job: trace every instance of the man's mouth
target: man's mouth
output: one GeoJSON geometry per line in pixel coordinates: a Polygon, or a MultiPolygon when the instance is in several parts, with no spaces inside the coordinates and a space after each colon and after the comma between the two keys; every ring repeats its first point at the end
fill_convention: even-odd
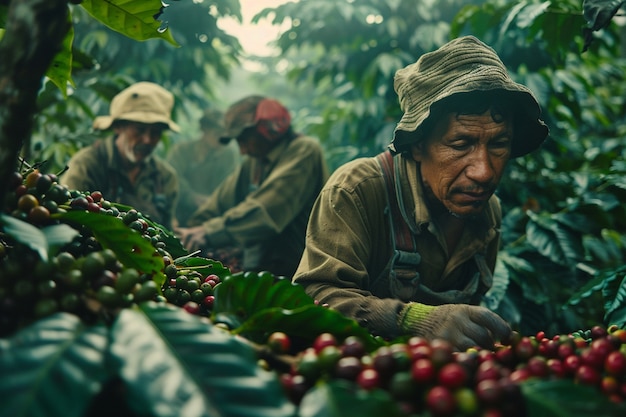
{"type": "Polygon", "coordinates": [[[490,191],[486,190],[484,191],[461,191],[457,192],[457,196],[462,204],[475,206],[477,207],[483,204],[490,199],[493,193],[490,191]]]}
{"type": "Polygon", "coordinates": [[[152,146],[142,145],[136,145],[134,149],[134,153],[137,155],[146,156],[150,154],[152,152],[153,148],[152,146]]]}

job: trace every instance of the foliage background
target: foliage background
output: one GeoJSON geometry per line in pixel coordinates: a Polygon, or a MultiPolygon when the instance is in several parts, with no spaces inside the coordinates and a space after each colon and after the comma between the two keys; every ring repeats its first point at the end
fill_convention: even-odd
{"type": "MultiPolygon", "coordinates": [[[[237,85],[278,97],[292,109],[297,127],[321,139],[332,169],[355,157],[376,154],[387,145],[400,112],[391,81],[395,71],[454,37],[471,33],[495,47],[516,80],[526,84],[537,94],[552,134],[541,152],[514,161],[499,192],[506,213],[503,245],[494,288],[486,302],[526,334],[536,331],[568,332],[600,322],[622,324],[626,321],[624,271],[626,238],[624,137],[626,133],[624,26],[612,15],[593,31],[593,41],[587,45],[585,30],[598,21],[583,14],[585,8],[619,11],[624,2],[564,0],[549,1],[371,0],[302,0],[262,11],[253,20],[289,25],[276,41],[277,56],[252,58],[265,69],[253,74],[241,73],[243,54],[239,41],[219,28],[218,21],[226,17],[242,18],[238,0],[207,1],[171,0],[160,18],[166,23],[176,44],[158,39],[133,41],[93,20],[81,6],[70,6],[74,31],[72,85],[67,93],[48,81],[40,94],[35,133],[22,151],[28,160],[46,160],[50,171],[62,169],[70,155],[96,137],[89,127],[94,115],[106,113],[110,98],[123,87],[141,78],[160,83],[177,95],[176,118],[191,133],[203,106],[227,106],[233,97],[247,93],[229,83],[232,76],[237,85]]],[[[167,137],[160,152],[165,153],[171,142],[188,137],[167,137]]]]}

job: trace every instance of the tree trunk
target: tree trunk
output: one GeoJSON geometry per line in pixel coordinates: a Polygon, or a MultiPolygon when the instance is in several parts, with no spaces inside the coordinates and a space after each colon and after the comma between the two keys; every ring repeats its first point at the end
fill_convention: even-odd
{"type": "MultiPolygon", "coordinates": [[[[0,204],[4,203],[7,190],[7,179],[16,168],[20,150],[31,134],[33,126],[33,118],[37,110],[37,97],[43,83],[44,76],[54,57],[61,48],[62,43],[70,28],[67,0],[10,0],[8,4],[8,13],[4,36],[0,42],[0,107],[0,179],[0,204]]],[[[0,4],[7,4],[7,0],[3,0],[0,4]]]]}

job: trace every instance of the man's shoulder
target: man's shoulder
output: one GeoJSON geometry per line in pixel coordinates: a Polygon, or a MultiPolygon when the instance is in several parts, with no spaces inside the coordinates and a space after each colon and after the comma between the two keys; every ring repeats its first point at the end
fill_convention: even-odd
{"type": "Polygon", "coordinates": [[[304,149],[308,149],[321,152],[322,148],[321,142],[316,138],[311,136],[305,135],[300,135],[295,138],[290,142],[289,147],[292,148],[304,149]]]}
{"type": "Polygon", "coordinates": [[[327,184],[332,186],[344,188],[348,190],[354,190],[358,188],[380,187],[383,185],[382,178],[382,174],[378,163],[374,157],[359,157],[340,165],[333,173],[327,184]]]}
{"type": "Polygon", "coordinates": [[[72,155],[71,159],[73,163],[81,161],[87,161],[95,159],[102,160],[106,160],[107,158],[106,144],[101,140],[96,140],[95,142],[89,145],[83,147],[78,150],[72,155]]]}
{"type": "Polygon", "coordinates": [[[357,173],[363,173],[375,175],[380,176],[381,172],[378,163],[374,157],[366,156],[358,157],[344,163],[337,168],[336,172],[345,172],[350,174],[357,173]]]}

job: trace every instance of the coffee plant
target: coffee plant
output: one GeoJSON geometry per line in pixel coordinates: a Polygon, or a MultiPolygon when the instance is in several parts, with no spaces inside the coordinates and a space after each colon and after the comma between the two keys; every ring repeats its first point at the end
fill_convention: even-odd
{"type": "Polygon", "coordinates": [[[497,344],[493,350],[477,348],[454,352],[447,342],[416,337],[383,340],[337,312],[307,296],[301,287],[268,271],[239,271],[208,257],[187,253],[172,233],[133,208],[110,202],[98,190],[78,192],[60,185],[56,175],[40,172],[40,167],[28,166],[12,176],[0,216],[0,370],[0,416],[215,416],[388,416],[408,417],[449,416],[524,416],[623,415],[626,411],[626,330],[617,326],[598,326],[565,334],[516,334],[510,344],[497,344]]]}

